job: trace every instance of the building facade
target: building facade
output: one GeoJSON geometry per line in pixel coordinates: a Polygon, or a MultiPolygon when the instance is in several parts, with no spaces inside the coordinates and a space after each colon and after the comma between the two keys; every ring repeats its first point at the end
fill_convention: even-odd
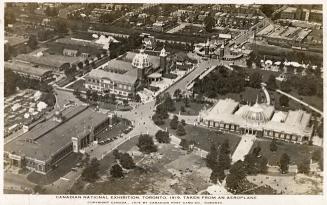
{"type": "Polygon", "coordinates": [[[218,103],[211,108],[199,114],[200,123],[205,126],[215,128],[222,131],[234,132],[240,134],[248,134],[255,135],[258,137],[263,137],[281,140],[289,142],[302,144],[307,143],[311,140],[313,132],[313,127],[311,124],[311,114],[301,110],[284,112],[275,110],[273,106],[264,104],[259,104],[257,101],[253,106],[245,105],[241,105],[237,102],[231,99],[227,99],[223,100],[219,100],[218,103]]]}
{"type": "Polygon", "coordinates": [[[21,168],[25,168],[38,173],[45,174],[52,170],[59,162],[70,154],[74,152],[78,153],[92,143],[97,140],[97,135],[109,126],[110,120],[108,116],[97,112],[86,106],[76,106],[67,108],[61,112],[57,111],[53,117],[37,125],[33,128],[4,146],[4,159],[11,165],[21,168]]]}

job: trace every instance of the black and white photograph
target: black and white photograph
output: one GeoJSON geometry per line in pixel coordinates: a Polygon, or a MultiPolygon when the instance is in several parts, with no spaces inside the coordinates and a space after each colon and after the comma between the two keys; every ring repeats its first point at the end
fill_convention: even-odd
{"type": "Polygon", "coordinates": [[[323,28],[323,2],[299,4],[295,2],[246,3],[194,2],[164,2],[74,1],[49,1],[42,2],[4,1],[3,6],[3,56],[2,65],[3,107],[2,111],[3,169],[3,194],[12,198],[19,196],[81,196],[91,195],[100,196],[156,196],[187,195],[196,197],[233,196],[237,195],[251,197],[270,195],[280,196],[289,195],[323,196],[324,162],[323,146],[324,142],[323,83],[323,28]]]}

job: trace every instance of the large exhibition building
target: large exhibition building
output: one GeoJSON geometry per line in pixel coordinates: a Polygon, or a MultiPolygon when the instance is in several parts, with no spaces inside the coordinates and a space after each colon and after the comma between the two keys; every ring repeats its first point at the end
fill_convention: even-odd
{"type": "Polygon", "coordinates": [[[98,134],[109,126],[109,117],[106,115],[95,111],[87,106],[73,106],[65,109],[61,112],[57,111],[52,118],[45,120],[37,125],[27,132],[4,145],[4,153],[5,160],[13,166],[22,168],[25,167],[30,170],[43,174],[45,174],[52,170],[61,160],[73,152],[77,153],[79,152],[97,139],[98,134]]]}
{"type": "Polygon", "coordinates": [[[302,144],[310,142],[313,132],[313,126],[311,123],[311,114],[302,110],[290,111],[287,112],[275,110],[274,106],[263,104],[259,104],[257,101],[253,106],[247,105],[243,105],[231,99],[223,99],[225,100],[220,100],[211,108],[200,113],[199,117],[202,124],[209,127],[213,127],[223,131],[235,132],[241,134],[252,134],[261,137],[273,138],[285,141],[302,144]]]}
{"type": "Polygon", "coordinates": [[[98,92],[105,92],[117,95],[118,98],[126,98],[130,96],[135,94],[138,87],[141,87],[153,81],[157,81],[161,79],[163,74],[168,72],[168,63],[169,59],[167,58],[168,54],[164,48],[156,55],[151,55],[146,53],[144,49],[141,49],[139,53],[132,52],[128,52],[124,55],[116,59],[110,61],[104,65],[102,69],[95,69],[90,72],[85,78],[85,88],[90,90],[94,90],[98,92]]]}

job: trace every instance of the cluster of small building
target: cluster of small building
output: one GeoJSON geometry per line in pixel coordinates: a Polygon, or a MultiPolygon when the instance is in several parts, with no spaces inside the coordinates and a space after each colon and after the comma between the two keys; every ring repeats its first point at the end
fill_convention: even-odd
{"type": "Polygon", "coordinates": [[[297,20],[310,21],[322,23],[323,18],[323,14],[322,10],[316,9],[312,9],[310,5],[307,5],[308,8],[294,7],[290,7],[292,6],[286,7],[282,12],[281,10],[280,17],[282,19],[292,19],[297,20]]]}
{"type": "Polygon", "coordinates": [[[258,33],[256,35],[257,37],[266,39],[266,40],[269,44],[281,46],[286,47],[299,47],[303,46],[303,43],[305,39],[312,31],[311,29],[298,27],[283,26],[279,25],[273,26],[275,25],[269,25],[258,33]]]}
{"type": "Polygon", "coordinates": [[[53,74],[57,74],[73,67],[77,69],[77,70],[85,68],[92,64],[104,63],[103,61],[107,58],[109,54],[105,48],[108,47],[108,42],[98,42],[98,40],[89,41],[85,40],[70,38],[61,38],[52,43],[48,48],[40,48],[29,53],[25,54],[20,54],[13,58],[11,61],[5,62],[5,69],[9,69],[21,76],[26,78],[35,79],[41,81],[45,81],[51,79],[53,74]]]}
{"type": "Polygon", "coordinates": [[[248,134],[255,135],[258,137],[265,137],[300,144],[307,143],[312,139],[313,133],[313,126],[311,122],[311,114],[302,110],[290,111],[287,112],[275,110],[274,106],[263,104],[259,104],[258,101],[253,105],[242,105],[234,100],[230,99],[223,99],[225,100],[220,100],[211,108],[200,113],[199,118],[200,122],[205,126],[212,127],[223,131],[234,132],[240,134],[248,134]]]}

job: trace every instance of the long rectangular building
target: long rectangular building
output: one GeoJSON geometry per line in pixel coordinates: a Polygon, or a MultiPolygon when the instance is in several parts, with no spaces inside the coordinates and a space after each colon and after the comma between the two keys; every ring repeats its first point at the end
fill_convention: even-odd
{"type": "Polygon", "coordinates": [[[109,117],[106,115],[95,111],[87,106],[75,106],[67,108],[61,112],[57,111],[53,117],[37,125],[29,131],[18,137],[4,146],[5,158],[12,166],[25,167],[30,170],[40,173],[45,174],[52,170],[53,166],[57,164],[61,160],[73,152],[78,152],[97,139],[97,135],[109,125],[109,117]]]}
{"type": "Polygon", "coordinates": [[[313,127],[310,122],[311,120],[311,114],[301,110],[284,112],[280,111],[275,111],[274,107],[270,105],[256,103],[252,106],[246,105],[241,105],[237,102],[231,99],[223,99],[225,100],[220,100],[211,108],[200,113],[200,121],[203,125],[221,130],[233,132],[241,134],[252,134],[261,137],[273,138],[285,141],[302,144],[310,142],[313,132],[313,127]]]}

